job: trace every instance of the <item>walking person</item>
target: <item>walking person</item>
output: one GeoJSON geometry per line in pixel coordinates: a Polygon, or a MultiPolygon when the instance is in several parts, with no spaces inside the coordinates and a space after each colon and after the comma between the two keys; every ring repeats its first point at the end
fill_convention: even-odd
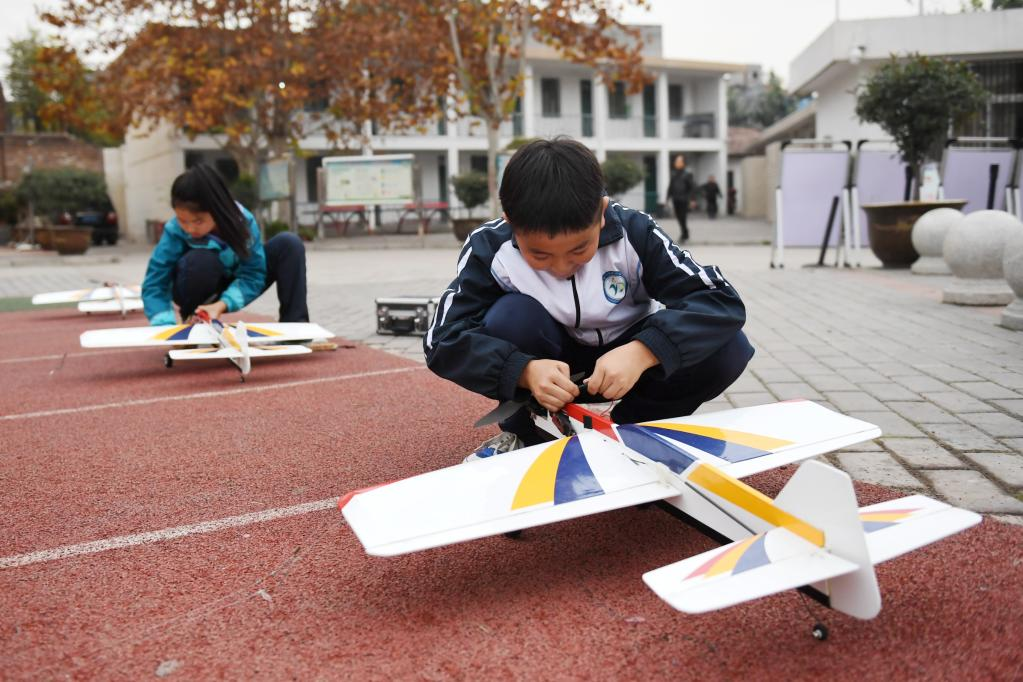
{"type": "Polygon", "coordinates": [[[689,240],[689,232],[687,224],[687,216],[695,185],[692,174],[687,170],[684,155],[678,154],[674,159],[672,172],[669,183],[667,197],[672,202],[676,218],[680,226],[680,242],[683,243],[689,240]]]}
{"type": "Polygon", "coordinates": [[[708,215],[709,219],[716,219],[718,211],[718,199],[722,197],[721,191],[717,183],[714,175],[710,175],[707,182],[703,186],[704,196],[706,203],[708,215]]]}

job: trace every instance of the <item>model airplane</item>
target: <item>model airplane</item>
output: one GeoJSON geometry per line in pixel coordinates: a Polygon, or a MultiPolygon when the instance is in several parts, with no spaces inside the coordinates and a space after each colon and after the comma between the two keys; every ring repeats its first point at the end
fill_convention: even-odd
{"type": "Polygon", "coordinates": [[[247,324],[240,321],[231,326],[209,317],[203,310],[196,314],[197,322],[189,324],[95,330],[85,331],[80,338],[82,347],[196,346],[200,347],[171,350],[165,356],[165,366],[171,368],[175,360],[227,359],[239,369],[243,381],[250,372],[252,358],[277,357],[310,353],[313,349],[302,345],[274,345],[283,342],[321,341],[335,335],[317,324],[307,323],[273,323],[247,324]]]}
{"type": "MultiPolygon", "coordinates": [[[[553,415],[538,414],[536,423],[559,439],[349,494],[339,502],[344,516],[370,555],[385,556],[401,554],[660,500],[729,544],[646,573],[642,578],[654,593],[674,608],[691,614],[710,611],[798,587],[829,607],[864,620],[875,617],[882,602],[872,566],[975,525],[982,517],[917,494],[859,509],[849,475],[819,461],[804,461],[774,501],[737,479],[880,436],[877,426],[833,412],[812,402],[800,400],[622,426],[575,403],[553,415]]],[[[817,623],[813,634],[823,640],[828,630],[817,623]]]]}
{"type": "Polygon", "coordinates": [[[33,296],[32,303],[36,305],[59,303],[68,303],[77,302],[79,311],[89,314],[100,312],[119,312],[123,316],[132,311],[142,309],[143,305],[139,286],[123,286],[119,284],[110,282],[105,282],[100,286],[89,289],[84,289],[44,293],[33,296]]]}

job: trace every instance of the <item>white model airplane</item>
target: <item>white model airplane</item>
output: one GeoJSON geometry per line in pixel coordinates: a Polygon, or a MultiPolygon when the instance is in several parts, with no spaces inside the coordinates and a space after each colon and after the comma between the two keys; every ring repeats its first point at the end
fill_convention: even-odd
{"type": "MultiPolygon", "coordinates": [[[[573,403],[557,414],[537,418],[537,424],[560,438],[554,441],[431,472],[389,484],[348,493],[339,503],[345,518],[370,555],[391,556],[502,533],[512,535],[525,528],[660,500],[729,543],[724,546],[645,573],[643,579],[656,595],[678,610],[697,614],[798,587],[831,608],[864,620],[875,617],[882,604],[873,566],[979,523],[981,516],[917,494],[859,509],[849,475],[824,463],[805,460],[774,501],[737,479],[880,436],[880,428],[807,401],[800,400],[623,426],[573,403]]],[[[818,622],[812,631],[819,640],[827,637],[827,629],[818,622]]]]}
{"type": "Polygon", "coordinates": [[[79,311],[89,314],[101,312],[118,312],[123,316],[132,311],[143,309],[140,286],[124,286],[116,283],[106,282],[100,286],[89,289],[74,290],[44,293],[33,296],[32,303],[36,305],[59,303],[68,303],[77,302],[79,311]]]}
{"type": "Polygon", "coordinates": [[[198,311],[196,324],[188,324],[94,330],[84,332],[79,339],[83,347],[200,346],[196,348],[169,350],[165,357],[165,366],[171,368],[175,360],[229,359],[239,369],[243,381],[250,372],[252,358],[277,357],[310,353],[313,349],[302,345],[272,345],[292,341],[318,341],[333,337],[332,333],[317,324],[307,323],[271,323],[249,324],[238,322],[233,325],[226,325],[219,320],[210,318],[204,311],[198,311]]]}

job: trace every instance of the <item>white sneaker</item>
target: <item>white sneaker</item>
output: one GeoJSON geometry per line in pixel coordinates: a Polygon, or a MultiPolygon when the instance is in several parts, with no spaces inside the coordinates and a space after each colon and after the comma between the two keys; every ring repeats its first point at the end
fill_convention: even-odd
{"type": "Polygon", "coordinates": [[[479,460],[503,453],[519,449],[524,447],[524,443],[516,434],[509,432],[502,432],[485,441],[472,453],[462,461],[466,463],[479,460]]]}

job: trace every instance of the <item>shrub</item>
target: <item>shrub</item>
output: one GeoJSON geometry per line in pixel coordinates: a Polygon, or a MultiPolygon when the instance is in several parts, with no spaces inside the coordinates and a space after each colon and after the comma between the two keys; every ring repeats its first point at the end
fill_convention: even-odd
{"type": "Polygon", "coordinates": [[[234,198],[240,203],[251,211],[255,211],[259,202],[258,195],[258,183],[254,176],[246,174],[242,174],[230,185],[229,189],[234,198]]]}
{"type": "Polygon", "coordinates": [[[31,200],[34,204],[34,212],[38,215],[47,215],[54,216],[66,211],[73,214],[77,211],[89,209],[102,209],[110,203],[107,193],[105,180],[102,174],[81,169],[63,168],[61,169],[39,169],[25,175],[17,186],[15,193],[19,202],[26,204],[31,200]]]}
{"type": "Polygon", "coordinates": [[[19,205],[13,189],[0,190],[0,223],[13,224],[17,223],[19,205]]]}
{"type": "Polygon", "coordinates": [[[455,194],[465,207],[470,211],[477,206],[481,205],[489,199],[488,180],[487,175],[478,171],[469,171],[453,177],[451,181],[455,194]]]}
{"type": "Polygon", "coordinates": [[[609,156],[602,166],[605,179],[605,185],[609,195],[613,197],[619,197],[638,184],[644,177],[643,172],[639,165],[627,157],[621,156],[609,156]]]}
{"type": "Polygon", "coordinates": [[[283,232],[287,232],[289,228],[287,222],[279,220],[274,220],[267,224],[264,230],[265,234],[265,239],[269,240],[269,239],[278,234],[283,232]]]}

